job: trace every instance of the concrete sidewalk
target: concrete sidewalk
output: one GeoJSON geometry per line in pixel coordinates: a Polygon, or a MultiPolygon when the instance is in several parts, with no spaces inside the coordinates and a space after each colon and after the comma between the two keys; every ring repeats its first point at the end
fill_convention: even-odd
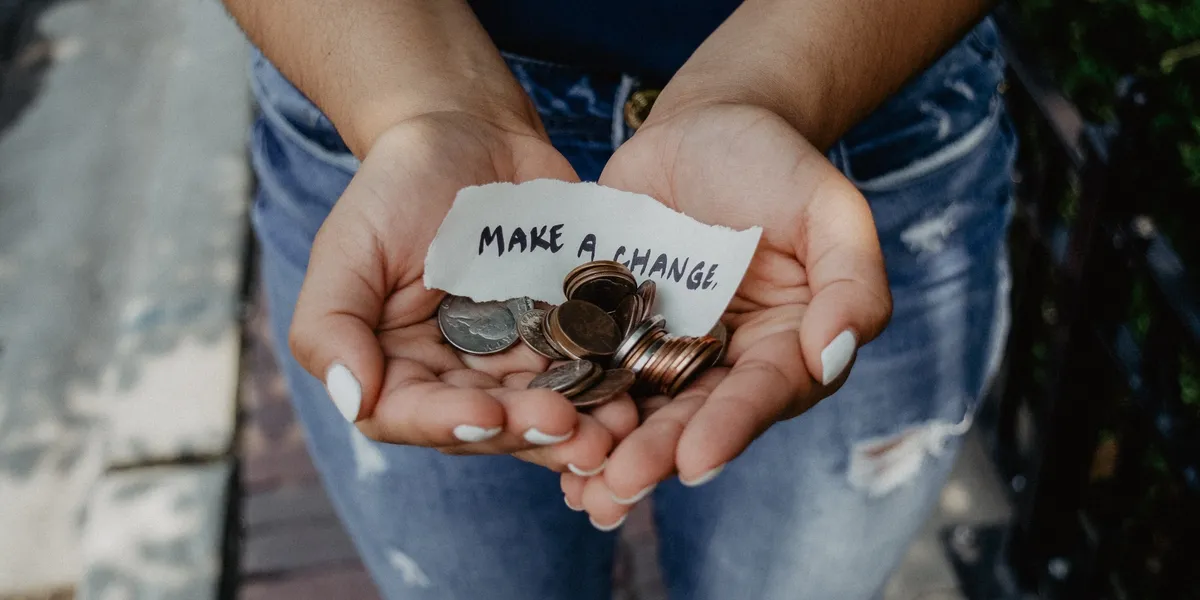
{"type": "Polygon", "coordinates": [[[47,64],[41,79],[15,78],[32,98],[0,136],[0,497],[0,597],[77,587],[77,597],[206,598],[215,594],[234,424],[245,219],[250,183],[244,150],[252,106],[244,76],[248,46],[217,0],[70,0],[54,4],[36,23],[41,36],[24,49],[17,65],[47,64]]]}

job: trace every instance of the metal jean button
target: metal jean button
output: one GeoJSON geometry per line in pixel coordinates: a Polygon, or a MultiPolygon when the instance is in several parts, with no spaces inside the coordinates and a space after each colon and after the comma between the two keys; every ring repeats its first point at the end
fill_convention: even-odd
{"type": "Polygon", "coordinates": [[[632,93],[624,106],[624,116],[627,126],[635,130],[643,124],[648,117],[655,101],[659,94],[660,90],[656,89],[642,89],[632,93]]]}

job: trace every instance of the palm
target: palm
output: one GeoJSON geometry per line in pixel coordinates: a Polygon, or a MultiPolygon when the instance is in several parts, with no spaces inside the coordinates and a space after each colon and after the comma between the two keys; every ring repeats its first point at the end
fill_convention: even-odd
{"type": "Polygon", "coordinates": [[[612,443],[602,425],[578,417],[570,402],[558,394],[524,388],[535,372],[546,369],[547,361],[521,344],[494,355],[476,356],[458,352],[444,341],[434,317],[444,292],[424,288],[424,255],[460,188],[500,181],[519,182],[536,178],[577,179],[572,167],[551,145],[539,137],[508,132],[466,115],[444,113],[405,122],[382,134],[317,234],[293,323],[292,346],[298,360],[319,377],[331,363],[345,362],[361,384],[361,406],[350,415],[365,434],[380,441],[438,447],[453,452],[512,452],[531,447],[530,429],[555,435],[577,431],[570,447],[558,455],[591,467],[600,462],[612,443]]]}
{"type": "Polygon", "coordinates": [[[787,122],[762,108],[740,105],[715,105],[687,109],[646,125],[613,155],[599,181],[604,185],[646,194],[703,222],[741,229],[757,225],[764,229],[758,248],[722,320],[733,329],[724,367],[711,370],[669,402],[664,397],[651,400],[659,408],[615,448],[603,477],[583,482],[567,476],[563,482],[569,498],[576,494],[599,522],[611,523],[628,509],[607,498],[625,498],[676,473],[687,479],[700,479],[740,453],[775,421],[800,414],[842,384],[855,341],[864,343],[879,333],[891,314],[880,247],[864,196],[787,122]],[[830,342],[845,337],[844,330],[852,333],[850,349],[830,342]],[[824,353],[831,346],[844,351],[824,353]]]}
{"type": "MultiPolygon", "coordinates": [[[[841,202],[858,214],[866,210],[860,196],[824,193],[844,180],[822,155],[778,117],[750,107],[715,107],[681,116],[640,132],[613,156],[601,181],[605,185],[647,193],[664,203],[705,223],[725,225],[740,229],[756,225],[763,226],[763,236],[741,284],[727,310],[724,321],[734,330],[726,360],[731,365],[756,345],[781,331],[799,331],[812,295],[810,270],[812,242],[809,227],[813,200],[819,197],[822,203],[841,202]]],[[[796,369],[803,370],[804,362],[798,343],[785,345],[772,344],[796,369]]]]}

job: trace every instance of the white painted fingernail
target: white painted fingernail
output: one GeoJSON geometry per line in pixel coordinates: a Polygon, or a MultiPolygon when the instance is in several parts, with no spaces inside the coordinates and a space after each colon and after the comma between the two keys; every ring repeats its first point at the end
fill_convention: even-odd
{"type": "Polygon", "coordinates": [[[856,349],[857,343],[854,333],[849,330],[845,330],[832,340],[823,350],[821,354],[821,359],[823,371],[822,384],[827,385],[839,377],[847,366],[852,358],[856,349]]]}
{"type": "Polygon", "coordinates": [[[456,438],[462,441],[472,443],[486,441],[496,436],[502,431],[502,427],[486,428],[470,425],[460,425],[453,428],[453,433],[456,438]]]}
{"type": "Polygon", "coordinates": [[[721,473],[725,466],[724,463],[704,473],[695,479],[689,480],[679,479],[684,486],[691,487],[696,487],[702,485],[711,481],[721,473]]]}
{"type": "Polygon", "coordinates": [[[614,523],[607,525],[602,525],[598,523],[592,518],[588,517],[594,527],[599,530],[605,532],[613,531],[619,527],[625,522],[627,515],[624,515],[614,523]]]}
{"type": "Polygon", "coordinates": [[[339,411],[348,422],[356,422],[361,405],[362,389],[359,382],[347,367],[339,363],[335,363],[327,370],[325,384],[328,393],[339,411]]]}
{"type": "Polygon", "coordinates": [[[643,489],[633,496],[632,498],[626,499],[618,498],[614,493],[612,496],[613,501],[622,505],[632,505],[642,500],[650,493],[654,490],[657,484],[653,484],[643,489]]]}
{"type": "Polygon", "coordinates": [[[594,476],[603,471],[607,463],[607,459],[605,459],[599,467],[589,471],[581,469],[572,464],[568,463],[568,467],[571,472],[582,477],[589,477],[594,476]]]}
{"type": "Polygon", "coordinates": [[[568,508],[573,511],[580,512],[584,511],[582,507],[577,507],[572,505],[567,497],[564,494],[564,502],[568,508]]]}
{"type": "Polygon", "coordinates": [[[550,435],[540,431],[536,427],[528,429],[524,434],[524,439],[531,443],[539,445],[549,445],[559,443],[571,438],[574,432],[574,430],[559,436],[550,435]]]}

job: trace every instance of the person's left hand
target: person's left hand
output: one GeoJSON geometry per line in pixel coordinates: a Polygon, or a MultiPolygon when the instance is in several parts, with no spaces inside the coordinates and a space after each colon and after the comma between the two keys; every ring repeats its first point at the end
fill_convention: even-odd
{"type": "Polygon", "coordinates": [[[685,484],[698,485],[709,480],[775,422],[798,416],[842,385],[857,348],[877,336],[891,317],[891,303],[881,251],[869,206],[859,191],[785,120],[771,112],[754,106],[725,104],[689,108],[645,125],[612,156],[599,180],[602,185],[646,194],[700,221],[742,229],[755,225],[764,227],[761,241],[745,276],[722,319],[732,332],[724,365],[711,370],[669,402],[664,396],[650,400],[658,408],[612,451],[603,472],[591,478],[565,473],[561,482],[568,504],[586,510],[599,529],[616,528],[633,505],[660,481],[677,474],[685,484]]]}

